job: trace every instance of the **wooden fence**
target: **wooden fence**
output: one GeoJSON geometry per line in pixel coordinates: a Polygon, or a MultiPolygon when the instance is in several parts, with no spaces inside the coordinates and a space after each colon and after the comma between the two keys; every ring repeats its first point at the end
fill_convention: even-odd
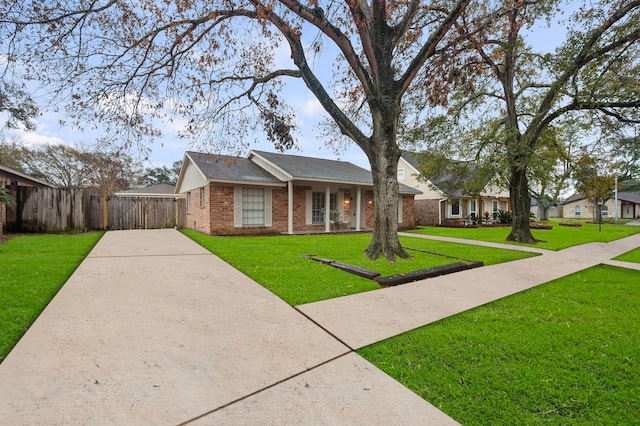
{"type": "Polygon", "coordinates": [[[84,231],[92,229],[109,229],[113,230],[132,229],[184,228],[186,217],[186,201],[172,198],[124,197],[104,197],[92,195],[88,190],[76,189],[18,187],[12,188],[17,203],[15,209],[8,209],[6,227],[8,232],[39,232],[84,231]]]}

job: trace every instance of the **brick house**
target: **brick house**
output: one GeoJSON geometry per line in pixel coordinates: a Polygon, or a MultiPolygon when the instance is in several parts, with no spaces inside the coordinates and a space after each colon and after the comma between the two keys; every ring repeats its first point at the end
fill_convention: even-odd
{"type": "MultiPolygon", "coordinates": [[[[251,150],[247,158],[190,152],[186,152],[175,192],[186,201],[186,227],[208,234],[223,235],[270,234],[313,232],[328,232],[344,230],[363,230],[372,228],[374,221],[373,188],[371,172],[348,162],[251,150]]],[[[401,184],[398,209],[399,227],[404,230],[414,227],[414,197],[420,191],[401,184]]]]}
{"type": "MultiPolygon", "coordinates": [[[[470,196],[464,193],[461,189],[454,189],[447,192],[441,189],[442,185],[431,180],[423,180],[419,178],[421,174],[418,154],[410,151],[403,151],[398,166],[398,181],[420,191],[415,197],[415,219],[417,224],[433,226],[462,223],[464,219],[472,215],[482,217],[486,212],[490,214],[498,210],[510,210],[510,198],[508,189],[503,188],[491,182],[487,182],[477,196],[470,196]]],[[[458,176],[457,180],[464,180],[466,176],[458,176]]]]}

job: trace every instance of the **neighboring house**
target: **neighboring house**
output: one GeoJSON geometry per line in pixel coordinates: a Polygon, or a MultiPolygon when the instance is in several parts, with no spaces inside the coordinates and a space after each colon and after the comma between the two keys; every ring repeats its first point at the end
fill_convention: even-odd
{"type": "MultiPolygon", "coordinates": [[[[487,212],[491,215],[498,210],[510,210],[509,194],[508,190],[496,186],[488,182],[478,196],[473,197],[463,194],[461,190],[454,190],[447,193],[438,187],[438,182],[420,180],[418,153],[403,151],[398,167],[398,181],[422,192],[415,197],[415,216],[417,224],[433,226],[437,225],[462,223],[465,219],[471,216],[481,217],[487,212]]],[[[458,177],[462,180],[466,177],[458,177]]]]}
{"type": "MultiPolygon", "coordinates": [[[[616,212],[617,211],[618,218],[627,219],[635,219],[640,218],[640,192],[619,192],[617,198],[618,203],[616,211],[615,196],[609,199],[602,205],[602,218],[615,218],[616,212]]],[[[562,203],[563,209],[563,217],[568,218],[596,220],[597,206],[590,200],[585,198],[577,192],[562,203]]]]}
{"type": "MultiPolygon", "coordinates": [[[[296,233],[309,232],[329,232],[342,229],[361,230],[373,228],[374,222],[373,188],[371,172],[348,162],[251,150],[247,158],[186,152],[175,192],[186,201],[188,227],[204,233],[216,235],[296,233]]],[[[398,204],[399,228],[408,229],[415,226],[414,209],[414,198],[420,191],[402,184],[400,191],[401,199],[398,204]]]]}
{"type": "Polygon", "coordinates": [[[133,197],[156,198],[178,198],[178,196],[175,192],[175,186],[163,183],[153,185],[143,188],[135,188],[122,191],[115,192],[114,196],[119,197],[133,197]]]}
{"type": "MultiPolygon", "coordinates": [[[[8,167],[0,165],[0,187],[6,188],[8,194],[12,196],[14,199],[17,198],[17,187],[34,187],[38,188],[47,187],[55,187],[53,185],[8,167]]],[[[0,236],[5,228],[8,221],[12,222],[16,221],[16,211],[7,209],[6,205],[4,203],[0,203],[0,236]]],[[[20,202],[20,200],[15,201],[20,202]]]]}
{"type": "MultiPolygon", "coordinates": [[[[563,208],[561,204],[557,201],[553,201],[547,212],[547,218],[563,218],[563,208]]],[[[531,196],[530,212],[536,216],[536,218],[541,219],[543,216],[543,211],[544,207],[539,204],[537,199],[531,196]]]]}

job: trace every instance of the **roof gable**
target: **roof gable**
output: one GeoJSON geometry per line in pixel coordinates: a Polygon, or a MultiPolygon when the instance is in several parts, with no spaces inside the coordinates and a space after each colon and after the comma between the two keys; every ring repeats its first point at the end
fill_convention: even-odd
{"type": "MultiPolygon", "coordinates": [[[[453,169],[446,170],[438,176],[432,176],[426,177],[428,181],[428,185],[438,191],[450,197],[463,197],[472,195],[463,190],[470,187],[477,189],[477,193],[481,195],[496,195],[495,193],[503,191],[500,187],[490,185],[493,177],[485,174],[477,177],[476,182],[473,181],[474,177],[474,172],[479,169],[476,164],[471,162],[452,160],[448,160],[453,169]],[[468,173],[461,173],[461,168],[467,169],[468,173]]],[[[415,169],[417,173],[423,176],[420,167],[419,153],[408,151],[402,151],[401,157],[408,164],[415,169]]]]}
{"type": "MultiPolygon", "coordinates": [[[[283,186],[281,181],[253,162],[245,158],[232,156],[192,152],[187,152],[185,165],[191,165],[196,168],[206,182],[214,182],[238,184],[270,185],[283,186]]],[[[179,187],[181,191],[184,190],[181,186],[179,181],[179,187]]],[[[183,174],[181,170],[181,179],[183,174]]]]}

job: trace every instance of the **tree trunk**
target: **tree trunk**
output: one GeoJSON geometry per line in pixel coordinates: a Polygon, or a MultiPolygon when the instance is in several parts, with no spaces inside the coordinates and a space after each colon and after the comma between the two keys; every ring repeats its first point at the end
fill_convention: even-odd
{"type": "Polygon", "coordinates": [[[511,203],[513,211],[513,223],[511,232],[508,236],[506,241],[511,241],[532,244],[537,241],[531,233],[529,220],[530,214],[530,206],[531,202],[528,187],[528,179],[526,175],[526,168],[512,168],[510,187],[510,191],[511,203]]]}
{"type": "Polygon", "coordinates": [[[397,168],[399,156],[399,149],[388,144],[380,149],[376,146],[374,157],[370,160],[373,181],[375,218],[373,234],[371,241],[364,253],[373,261],[383,255],[389,262],[394,262],[396,256],[403,258],[412,258],[401,246],[398,236],[398,215],[399,187],[397,179],[397,168]]]}
{"type": "Polygon", "coordinates": [[[371,107],[373,126],[373,131],[368,148],[366,152],[370,163],[373,183],[375,220],[372,240],[364,253],[373,261],[383,255],[389,262],[394,262],[396,257],[405,258],[412,258],[401,246],[398,236],[398,214],[399,186],[397,178],[397,167],[401,152],[396,141],[397,126],[400,107],[394,100],[394,96],[381,97],[377,102],[370,103],[371,107]]]}

